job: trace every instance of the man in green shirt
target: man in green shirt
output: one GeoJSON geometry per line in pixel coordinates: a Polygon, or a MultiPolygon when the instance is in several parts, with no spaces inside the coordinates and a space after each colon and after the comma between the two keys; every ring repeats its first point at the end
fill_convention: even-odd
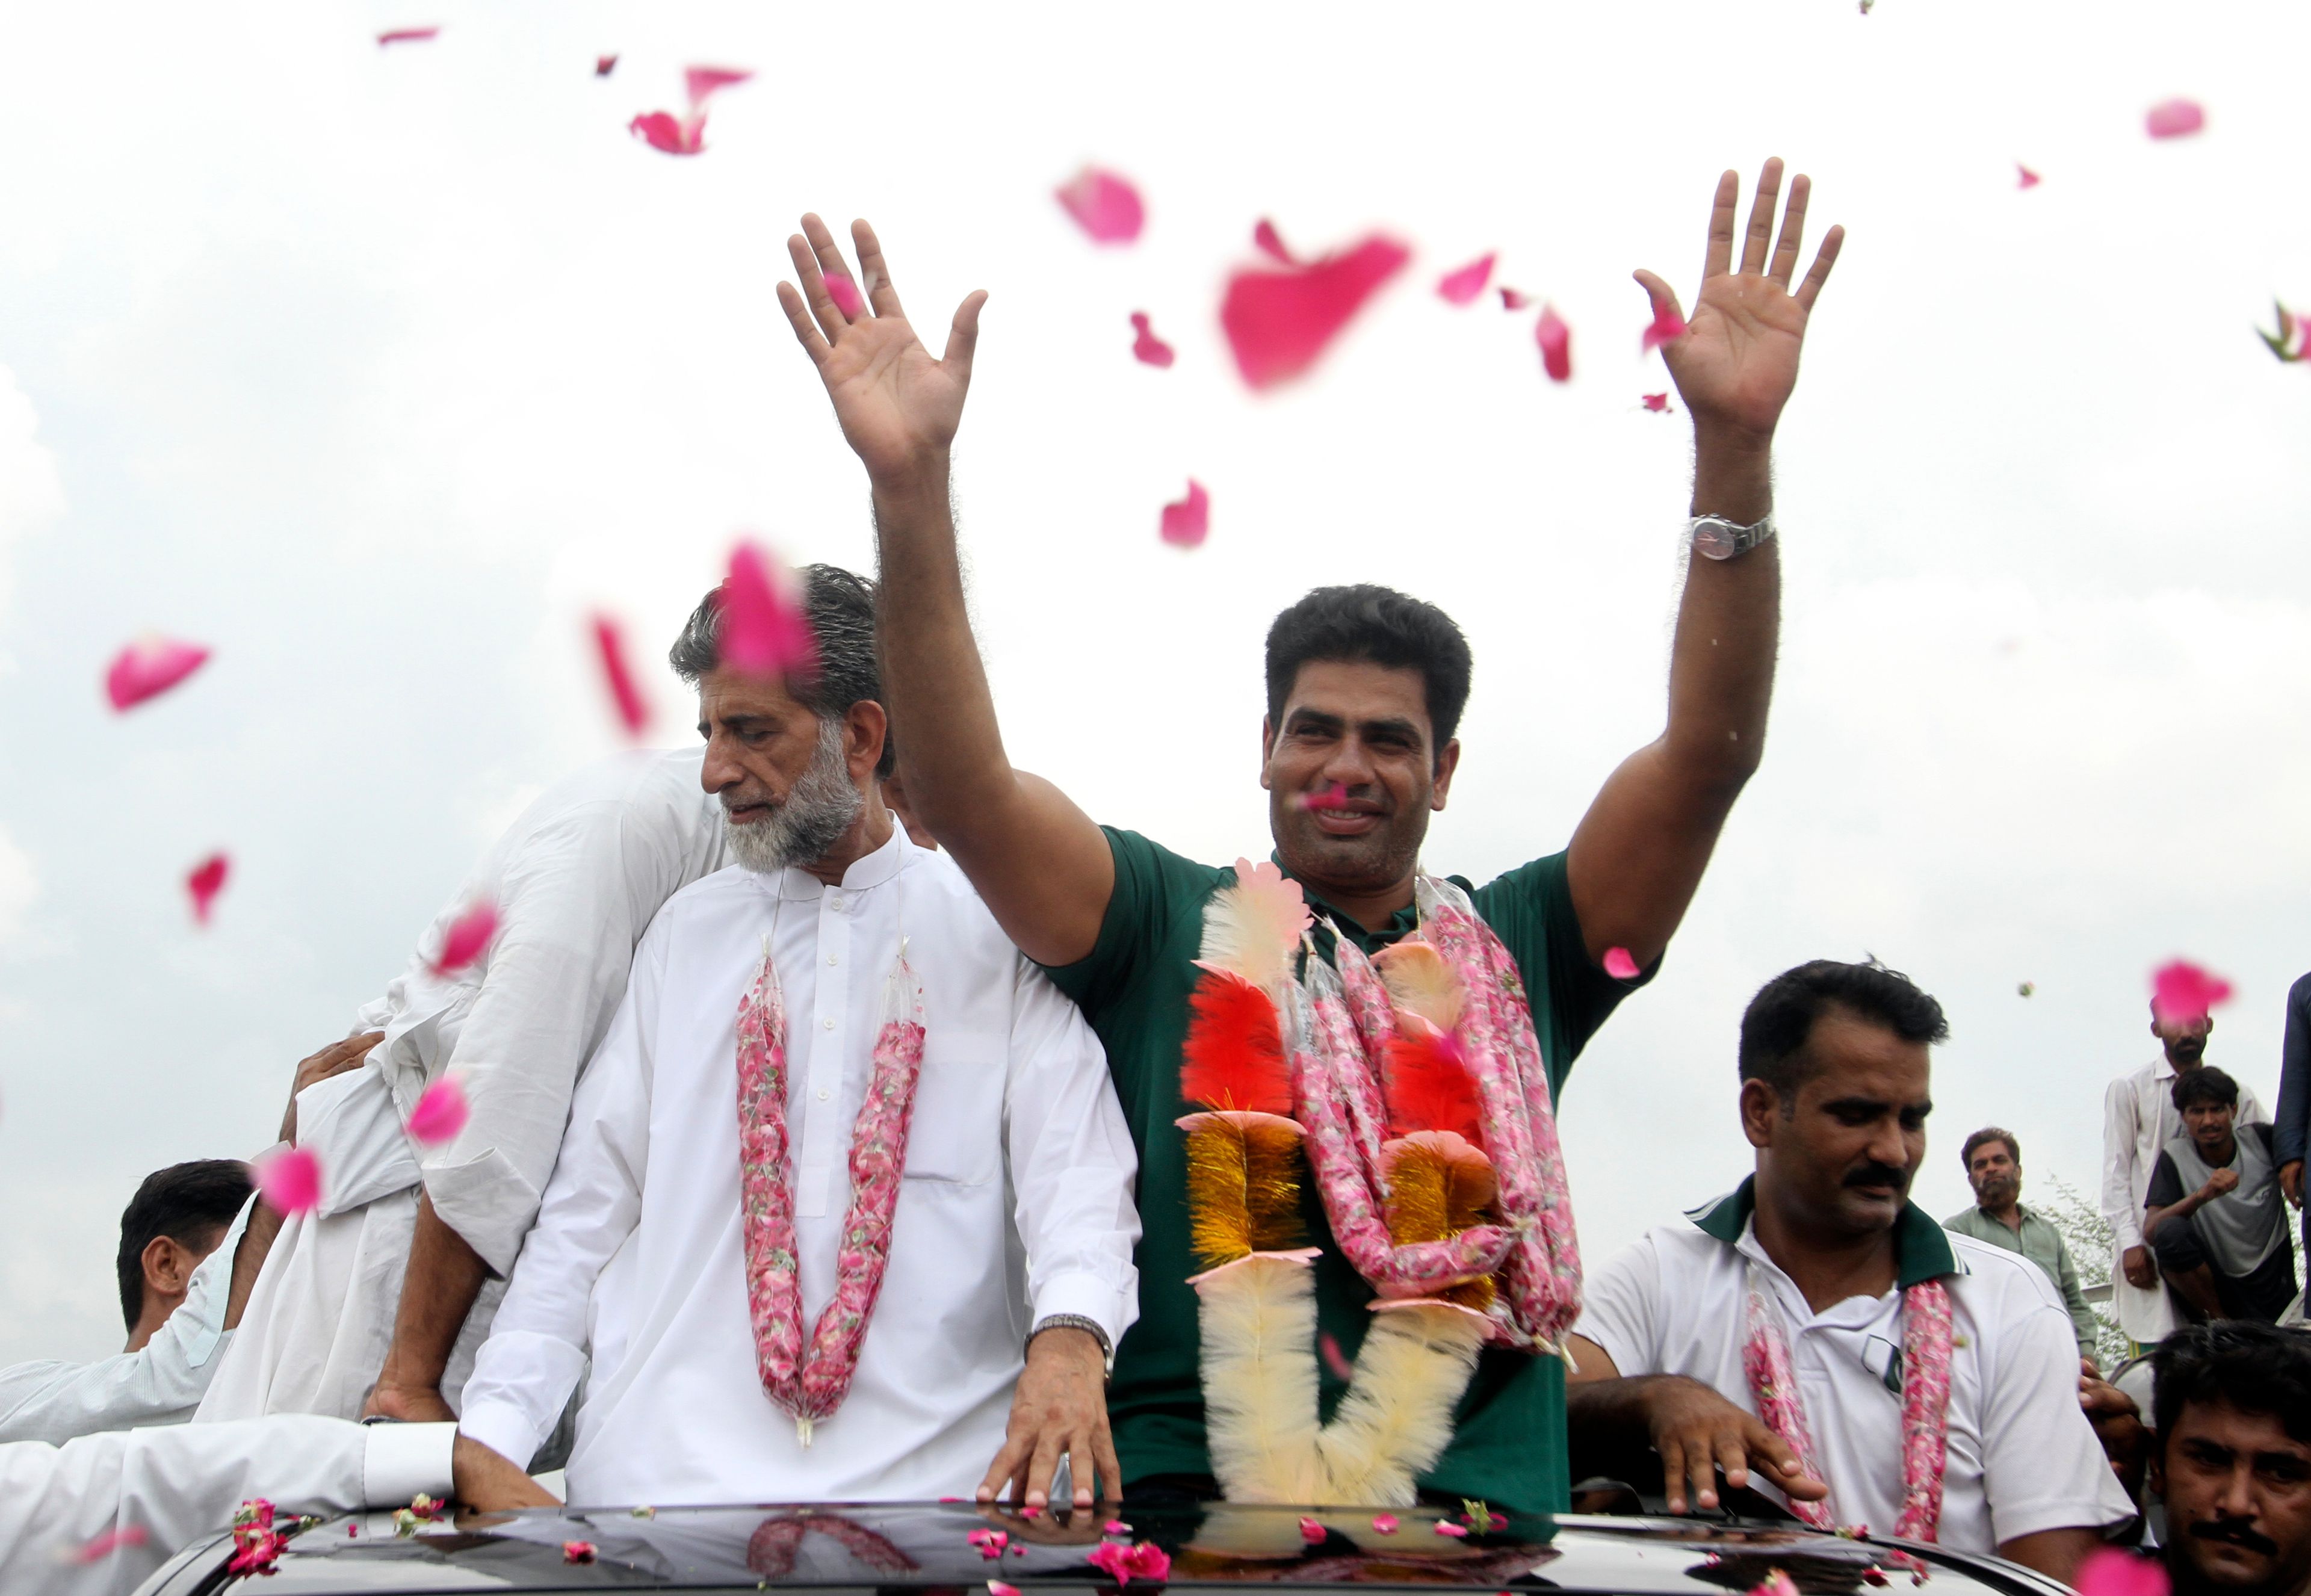
{"type": "Polygon", "coordinates": [[[2036,1266],[2056,1288],[2071,1320],[2081,1356],[2090,1367],[2096,1365],[2097,1322],[2084,1298],[2062,1234],[2049,1221],[2026,1208],[2019,1200],[2021,1179],[2018,1140],[2010,1131],[1989,1126],[1967,1137],[1961,1156],[1978,1205],[1942,1221],[1946,1229],[2020,1253],[2036,1266]]]}
{"type": "MultiPolygon", "coordinates": [[[[951,514],[948,461],[970,376],[983,292],[957,310],[942,360],[934,360],[908,325],[873,231],[855,222],[856,278],[824,223],[809,215],[789,246],[801,287],[781,283],[778,294],[869,478],[880,549],[885,685],[910,798],[1012,939],[1079,1002],[1103,1040],[1139,1155],[1141,1317],[1115,1352],[1108,1403],[1114,1432],[999,1457],[980,1491],[1042,1504],[1060,1450],[1072,1459],[1077,1503],[1088,1505],[1093,1471],[1134,1494],[1215,1495],[1205,1435],[1181,1116],[1180,1068],[1205,901],[1232,873],[1093,823],[1051,783],[1011,767],[969,624],[951,514]]],[[[1722,175],[1711,215],[1702,284],[1689,324],[1662,351],[1696,425],[1695,551],[1678,618],[1665,731],[1613,772],[1564,850],[1534,859],[1471,894],[1518,966],[1553,1090],[1619,998],[1656,964],[1697,885],[1726,815],[1760,755],[1775,665],[1779,579],[1772,532],[1771,438],[1795,381],[1805,324],[1843,237],[1831,229],[1807,276],[1794,283],[1809,183],[1795,178],[1776,240],[1783,167],[1766,164],[1745,231],[1737,222],[1738,175],[1722,175]]],[[[1373,949],[1413,929],[1416,872],[1430,813],[1444,807],[1461,753],[1455,735],[1471,677],[1468,645],[1441,610],[1382,588],[1320,589],[1284,613],[1269,636],[1262,771],[1276,862],[1304,887],[1310,907],[1373,949]]],[[[1421,1487],[1524,1511],[1563,1510],[1567,1495],[1561,1364],[1552,1356],[1488,1348],[1459,1409],[1456,1435],[1421,1487]]],[[[1321,1203],[1304,1202],[1307,1239],[1321,1250],[1316,1294],[1321,1330],[1349,1358],[1362,1341],[1373,1292],[1339,1257],[1321,1203]]],[[[1678,299],[1657,275],[1636,274],[1658,307],[1673,314],[1678,299]]],[[[1320,1398],[1328,1413],[1344,1386],[1328,1373],[1320,1398]]],[[[1164,757],[1151,725],[1150,762],[1164,757]]]]}

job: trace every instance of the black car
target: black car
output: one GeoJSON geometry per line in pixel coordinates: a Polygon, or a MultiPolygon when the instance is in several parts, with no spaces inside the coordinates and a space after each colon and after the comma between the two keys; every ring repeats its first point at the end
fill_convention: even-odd
{"type": "Polygon", "coordinates": [[[291,1538],[266,1575],[229,1574],[230,1534],[187,1548],[142,1588],[146,1596],[185,1596],[257,1587],[265,1596],[476,1592],[833,1590],[990,1596],[990,1581],[1027,1592],[1111,1593],[1129,1576],[1132,1596],[1153,1596],[1160,1584],[1212,1592],[1278,1586],[1597,1592],[1625,1596],[1740,1596],[1782,1572],[1802,1596],[1904,1596],[1914,1585],[1932,1584],[1932,1596],[2067,1596],[2065,1587],[2007,1561],[1922,1545],[1838,1536],[1760,1520],[1575,1514],[1557,1518],[1418,1508],[1385,1511],[1226,1504],[1125,1510],[1126,1520],[1062,1512],[1029,1518],[962,1503],[752,1507],[567,1508],[403,1522],[382,1512],[318,1521],[291,1538]]]}

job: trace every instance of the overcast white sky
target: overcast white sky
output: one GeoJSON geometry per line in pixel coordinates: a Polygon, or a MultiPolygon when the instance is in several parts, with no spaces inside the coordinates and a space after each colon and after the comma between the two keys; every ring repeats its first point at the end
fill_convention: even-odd
{"type": "MultiPolygon", "coordinates": [[[[2021,1133],[2030,1176],[2095,1182],[2104,1081],[2147,1057],[2147,971],[2179,951],[2237,981],[2210,1055],[2272,1095],[2286,984],[2307,965],[2311,369],[2280,367],[2252,336],[2275,293],[2311,301],[2298,11],[2280,4],[2014,6],[1984,0],[1661,0],[1611,5],[796,6],[283,3],[13,6],[0,13],[0,1357],[100,1355],[120,1339],[110,1266],[118,1209],[150,1168],[268,1142],[294,1060],[343,1032],[494,832],[544,782],[615,746],[581,622],[608,606],[656,656],[745,528],[795,559],[868,560],[863,485],[770,293],[799,211],[875,219],[918,321],[937,325],[967,289],[992,291],[958,471],[980,618],[1016,754],[1109,819],[1214,859],[1266,847],[1255,771],[1259,641],[1271,614],[1319,580],[1391,581],[1452,610],[1478,660],[1461,775],[1427,862],[1478,877],[1561,845],[1610,765],[1659,729],[1688,447],[1684,417],[1646,414],[1640,264],[1691,290],[1714,174],[1778,153],[1816,178],[1816,222],[1849,225],[1780,447],[1788,617],[1770,746],[1660,980],[1605,1030],[1572,1077],[1564,1118],[1585,1245],[1600,1254],[1740,1176],[1731,1041],[1747,995],[1798,959],[1874,952],[1940,994],[1952,1016],[1922,1202],[1958,1207],[1958,1139],[1991,1118],[2021,1133]],[[1215,319],[1220,281],[1262,214],[1311,251],[1388,227],[1418,254],[1309,383],[1255,399],[1233,377],[1215,319]],[[1574,382],[1546,383],[1523,317],[1438,301],[1435,276],[1496,248],[1504,281],[1554,301],[1574,327],[1574,382]],[[176,694],[115,718],[97,685],[109,654],[147,627],[211,643],[215,661],[176,694]],[[695,60],[760,72],[715,102],[705,157],[669,160],[625,135],[695,60]],[[1049,196],[1087,158],[1135,177],[1151,217],[1138,248],[1095,250],[1049,196]],[[1192,473],[1212,493],[1211,542],[1192,554],[1157,543],[1156,512],[1192,473]],[[211,930],[191,925],[181,876],[216,846],[236,867],[211,930]],[[2203,136],[2153,144],[2142,111],[2177,93],[2208,106],[2203,136]],[[1181,351],[1168,372],[1129,358],[1134,309],[1181,351]],[[378,29],[435,22],[439,40],[379,51],[378,29]]],[[[665,741],[688,735],[677,684],[652,666],[665,741]]]]}

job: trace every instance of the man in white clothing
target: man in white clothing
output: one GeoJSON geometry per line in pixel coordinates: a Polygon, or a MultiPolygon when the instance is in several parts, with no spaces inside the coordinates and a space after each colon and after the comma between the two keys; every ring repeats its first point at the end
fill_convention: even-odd
{"type": "MultiPolygon", "coordinates": [[[[1136,1314],[1134,1156],[1097,1042],[1077,1011],[1012,946],[947,856],[915,846],[880,799],[892,757],[876,659],[871,585],[819,565],[807,571],[802,602],[818,658],[808,675],[760,677],[723,661],[721,591],[701,604],[673,658],[700,691],[705,782],[727,813],[734,868],[677,893],[644,937],[620,1013],[580,1084],[557,1168],[465,1395],[460,1430],[518,1463],[528,1461],[583,1378],[568,1481],[572,1500],[631,1503],[893,1499],[963,1495],[989,1479],[1040,1506],[1065,1456],[1079,1504],[1120,1482],[1103,1400],[1103,1364],[1136,1314]]],[[[495,1507],[547,1499],[519,1488],[495,1507]]]]}
{"type": "Polygon", "coordinates": [[[1823,1528],[1847,1525],[2011,1559],[2065,1582],[2106,1530],[2135,1517],[2081,1408],[2080,1363],[2070,1321],[2045,1274],[2017,1254],[1945,1231],[1906,1198],[1924,1150],[1932,1045],[1948,1034],[1940,1006],[1895,971],[1818,960],[1775,977],[1754,999],[1741,1024],[1740,1110],[1757,1171],[1737,1191],[1653,1232],[1590,1274],[1572,1344],[1567,1415],[1574,1448],[1657,1449],[1671,1511],[1717,1506],[1716,1471],[1735,1489],[1755,1484],[1823,1528]]]}
{"type": "Polygon", "coordinates": [[[666,899],[724,863],[719,810],[699,787],[700,752],[622,753],[551,786],[504,833],[424,935],[406,971],[355,1017],[355,1032],[383,1034],[362,1068],[303,1094],[304,1138],[323,1168],[320,1207],[287,1223],[196,1416],[203,1422],[288,1411],[447,1421],[551,1173],[576,1079],[622,999],[635,943],[666,899]],[[420,1095],[446,1075],[459,1080],[471,1112],[464,1129],[445,1145],[421,1147],[404,1129],[420,1095]],[[494,905],[498,929],[479,958],[445,973],[435,968],[449,927],[478,903],[494,905]]]}
{"type": "MultiPolygon", "coordinates": [[[[2202,1068],[2212,1016],[2159,1018],[2154,1005],[2150,1030],[2162,1044],[2160,1057],[2112,1081],[2106,1094],[2105,1141],[2101,1209],[2114,1234],[2113,1308],[2122,1330],[2139,1346],[2155,1345],[2182,1322],[2143,1233],[2144,1203],[2159,1151],[2184,1131],[2170,1098],[2177,1075],[2202,1068]]],[[[2240,1083],[2236,1124],[2268,1124],[2270,1119],[2250,1088],[2240,1083]]]]}

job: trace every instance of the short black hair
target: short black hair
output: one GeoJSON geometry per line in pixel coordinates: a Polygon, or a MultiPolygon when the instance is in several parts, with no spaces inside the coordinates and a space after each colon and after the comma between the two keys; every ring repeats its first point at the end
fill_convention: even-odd
{"type": "Polygon", "coordinates": [[[2019,1142],[2013,1133],[2001,1128],[1993,1126],[1979,1129],[1967,1138],[1961,1151],[1962,1166],[1970,1173],[1972,1154],[1981,1147],[1993,1141],[2003,1142],[2008,1148],[2010,1159],[2019,1167],[2021,1162],[2019,1142]]]}
{"type": "Polygon", "coordinates": [[[1777,974],[1755,994],[1740,1025],[1739,1070],[1741,1080],[1760,1079],[1772,1085],[1785,1105],[1792,1103],[1807,1075],[1797,1064],[1817,1020],[1834,1006],[1890,1030],[1906,1042],[1933,1044],[1948,1039],[1949,1028],[1941,1006],[1903,974],[1874,961],[1858,964],[1817,959],[1777,974]]]}
{"type": "Polygon", "coordinates": [[[1280,733],[1283,712],[1302,666],[1315,660],[1361,662],[1420,671],[1437,755],[1454,737],[1470,692],[1472,658],[1469,648],[1458,625],[1438,607],[1381,585],[1361,584],[1315,589],[1277,616],[1268,633],[1264,663],[1270,728],[1280,733]]]}
{"type": "Polygon", "coordinates": [[[2236,1108],[2239,1099],[2239,1088],[2236,1081],[2224,1071],[2212,1066],[2202,1066],[2194,1069],[2178,1071],[2170,1093],[2171,1100],[2178,1114],[2196,1103],[2213,1103],[2236,1108]]]}
{"type": "MultiPolygon", "coordinates": [[[[786,686],[796,701],[822,720],[841,716],[859,701],[884,703],[876,627],[876,584],[868,578],[831,564],[815,563],[802,568],[803,610],[816,648],[819,666],[815,673],[789,677],[786,686]]],[[[667,654],[670,665],[685,683],[693,685],[719,664],[720,606],[727,582],[709,592],[695,608],[667,654]]],[[[879,779],[888,777],[895,767],[895,739],[887,729],[875,774],[879,779]]]]}
{"type": "Polygon", "coordinates": [[[144,1309],[144,1278],[142,1255],[152,1241],[164,1235],[190,1249],[206,1243],[213,1233],[230,1225],[253,1190],[248,1166],[238,1160],[209,1159],[179,1163],[150,1174],[142,1182],[121,1216],[117,1271],[126,1327],[133,1332],[144,1309]]]}
{"type": "Polygon", "coordinates": [[[2183,1326],[2166,1338],[2151,1353],[2154,1384],[2152,1426],[2162,1451],[2186,1404],[2221,1401],[2242,1412],[2274,1416],[2290,1439],[2311,1445],[2311,1334],[2253,1321],[2233,1319],[2183,1326]]]}

